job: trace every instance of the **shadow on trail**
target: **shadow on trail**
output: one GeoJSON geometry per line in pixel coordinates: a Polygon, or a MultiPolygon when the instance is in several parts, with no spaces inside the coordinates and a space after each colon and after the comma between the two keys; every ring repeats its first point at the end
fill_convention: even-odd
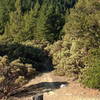
{"type": "Polygon", "coordinates": [[[16,91],[15,90],[15,94],[14,92],[9,96],[15,97],[19,97],[17,98],[28,96],[33,96],[37,94],[42,94],[40,93],[48,92],[55,89],[59,89],[62,84],[68,85],[68,83],[66,82],[42,82],[34,85],[28,86],[30,87],[25,87],[16,91]]]}

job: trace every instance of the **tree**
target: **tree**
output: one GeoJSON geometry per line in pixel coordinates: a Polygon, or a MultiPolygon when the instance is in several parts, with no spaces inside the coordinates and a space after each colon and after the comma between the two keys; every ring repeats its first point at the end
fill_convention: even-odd
{"type": "Polygon", "coordinates": [[[65,13],[68,7],[67,6],[67,1],[63,0],[62,1],[60,0],[33,0],[35,1],[29,0],[15,0],[17,1],[13,0],[12,2],[10,1],[8,2],[8,6],[7,6],[9,13],[7,16],[8,17],[1,17],[1,19],[2,19],[0,24],[1,34],[4,30],[5,36],[10,37],[11,37],[15,40],[13,41],[24,41],[29,40],[36,39],[43,40],[41,39],[47,40],[51,42],[52,42],[58,39],[63,26],[65,22],[65,17],[64,19],[65,13]],[[3,25],[3,21],[4,22],[2,18],[8,18],[3,25]],[[10,6],[13,5],[12,7],[10,6]]]}
{"type": "Polygon", "coordinates": [[[31,10],[26,13],[23,14],[22,19],[22,23],[21,32],[18,36],[18,37],[15,38],[20,40],[18,41],[23,41],[30,40],[34,39],[34,35],[36,31],[36,25],[38,17],[38,14],[40,6],[39,2],[37,1],[33,9],[32,7],[31,10]]]}
{"type": "Polygon", "coordinates": [[[15,0],[10,0],[12,1],[6,0],[0,0],[0,34],[3,34],[5,31],[5,24],[6,26],[8,19],[9,21],[9,13],[12,9],[13,12],[14,8],[14,4],[15,0]]]}
{"type": "Polygon", "coordinates": [[[16,6],[16,11],[12,12],[9,14],[10,18],[10,19],[7,25],[6,26],[5,31],[5,35],[8,34],[9,36],[14,38],[14,40],[16,36],[17,37],[20,33],[21,35],[22,30],[21,30],[23,26],[22,18],[21,5],[21,0],[16,0],[15,8],[16,6]]]}
{"type": "Polygon", "coordinates": [[[62,2],[58,0],[56,1],[47,1],[43,0],[45,1],[43,2],[40,10],[39,17],[37,23],[37,31],[35,37],[36,35],[36,38],[40,39],[44,39],[49,41],[52,42],[55,40],[59,39],[58,38],[63,25],[64,25],[64,17],[65,7],[63,7],[63,4],[65,4],[65,2],[62,2]]]}
{"type": "Polygon", "coordinates": [[[39,17],[37,21],[37,27],[35,35],[36,38],[42,40],[42,39],[46,39],[46,31],[48,31],[46,25],[47,23],[46,22],[48,17],[46,13],[47,5],[47,3],[44,3],[42,6],[42,7],[39,13],[39,17]]]}
{"type": "MultiPolygon", "coordinates": [[[[91,76],[93,76],[97,74],[99,75],[96,77],[100,77],[99,72],[96,71],[99,70],[100,61],[99,58],[100,57],[99,53],[97,55],[99,56],[95,59],[96,58],[92,56],[89,56],[89,51],[93,50],[94,48],[98,49],[93,53],[96,54],[98,50],[99,52],[100,45],[100,19],[99,21],[100,13],[99,11],[100,7],[100,3],[96,2],[97,1],[85,0],[79,0],[78,2],[73,9],[70,10],[70,14],[71,15],[67,16],[67,19],[63,29],[64,35],[62,36],[62,40],[60,40],[51,45],[47,46],[46,50],[47,49],[48,50],[52,57],[52,61],[55,69],[56,74],[61,75],[65,75],[68,77],[70,76],[75,78],[76,79],[80,76],[78,75],[82,72],[82,68],[83,69],[89,66],[89,67],[93,66],[94,65],[99,67],[95,68],[93,68],[92,70],[90,67],[86,73],[88,74],[89,71],[91,71],[89,77],[90,77],[90,81],[87,81],[87,77],[85,76],[85,80],[87,83],[85,84],[89,85],[91,84],[87,84],[89,82],[90,82],[96,85],[100,86],[100,80],[94,80],[91,76]],[[85,63],[83,60],[86,55],[88,59],[87,59],[85,63]],[[94,70],[98,73],[92,73],[94,70]],[[97,84],[96,84],[93,82],[97,81],[97,84]]],[[[84,79],[85,72],[82,79],[84,79]]]]}
{"type": "Polygon", "coordinates": [[[78,2],[75,7],[75,9],[72,9],[68,18],[68,20],[65,25],[64,28],[65,34],[66,32],[66,37],[69,37],[70,40],[76,40],[83,41],[85,47],[86,45],[88,48],[92,46],[92,47],[98,45],[99,42],[100,44],[100,30],[99,15],[100,17],[99,9],[97,9],[99,4],[97,6],[97,2],[96,1],[86,0],[81,1],[82,0],[78,1],[78,2]],[[85,43],[84,41],[85,39],[85,43]]]}
{"type": "MultiPolygon", "coordinates": [[[[37,11],[36,13],[34,9],[31,9],[31,11],[25,14],[24,13],[23,20],[23,24],[24,22],[22,30],[22,35],[23,41],[30,40],[34,39],[34,35],[36,28],[37,17],[38,19],[37,11]]],[[[20,34],[20,36],[21,36],[21,35],[20,34]]]]}

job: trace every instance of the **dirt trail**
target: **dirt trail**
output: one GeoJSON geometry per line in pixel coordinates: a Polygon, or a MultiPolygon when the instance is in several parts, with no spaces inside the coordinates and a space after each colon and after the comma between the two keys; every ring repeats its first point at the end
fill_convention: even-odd
{"type": "Polygon", "coordinates": [[[69,81],[69,82],[66,80],[66,77],[55,76],[52,72],[48,73],[44,73],[43,75],[39,76],[32,80],[27,84],[23,87],[29,89],[29,92],[27,92],[29,95],[24,96],[17,100],[32,100],[32,95],[33,97],[32,92],[33,94],[32,89],[34,90],[36,88],[32,88],[32,86],[37,88],[38,86],[40,90],[44,91],[42,90],[45,89],[43,90],[49,89],[49,91],[51,87],[51,91],[45,92],[44,93],[44,100],[100,100],[100,92],[97,90],[90,89],[86,88],[82,88],[84,87],[82,86],[76,81],[69,81]],[[65,84],[65,82],[67,82],[69,83],[66,83],[66,85],[67,86],[63,86],[61,89],[61,85],[64,84],[65,84]],[[43,89],[40,88],[41,87],[43,87],[43,89]]]}

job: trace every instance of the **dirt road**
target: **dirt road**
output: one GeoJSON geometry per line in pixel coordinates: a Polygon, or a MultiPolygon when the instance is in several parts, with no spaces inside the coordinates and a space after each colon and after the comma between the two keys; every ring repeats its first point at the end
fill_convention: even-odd
{"type": "Polygon", "coordinates": [[[100,100],[100,91],[87,88],[85,88],[76,81],[68,81],[67,82],[66,77],[55,76],[52,72],[48,73],[44,73],[44,74],[39,76],[32,80],[27,84],[23,87],[25,88],[23,92],[22,90],[19,94],[19,95],[16,96],[20,97],[16,100],[32,100],[33,94],[35,94],[36,90],[38,94],[39,92],[40,94],[40,90],[44,95],[44,100],[100,100]]]}

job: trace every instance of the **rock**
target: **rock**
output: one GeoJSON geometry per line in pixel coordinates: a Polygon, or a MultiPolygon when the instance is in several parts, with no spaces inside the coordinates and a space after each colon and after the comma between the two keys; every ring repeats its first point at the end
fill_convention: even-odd
{"type": "Polygon", "coordinates": [[[52,95],[55,93],[52,91],[51,91],[47,94],[52,95]]]}
{"type": "Polygon", "coordinates": [[[62,88],[66,87],[66,84],[63,84],[59,87],[62,88]]]}

